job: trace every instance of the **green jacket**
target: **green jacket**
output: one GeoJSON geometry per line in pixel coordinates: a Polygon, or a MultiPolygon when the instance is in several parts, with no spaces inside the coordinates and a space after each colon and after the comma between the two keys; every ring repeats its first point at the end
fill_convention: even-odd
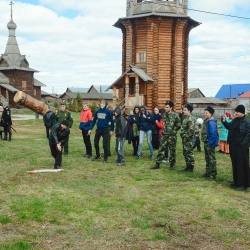
{"type": "Polygon", "coordinates": [[[194,140],[195,130],[195,124],[192,116],[190,115],[186,116],[183,116],[183,119],[181,127],[180,135],[183,140],[194,140]]]}
{"type": "Polygon", "coordinates": [[[164,113],[162,116],[162,121],[164,125],[162,132],[165,135],[172,136],[176,136],[177,132],[181,127],[181,121],[178,114],[171,112],[170,114],[164,113]]]}
{"type": "Polygon", "coordinates": [[[57,114],[55,121],[55,123],[60,123],[64,120],[68,120],[69,124],[69,128],[71,128],[73,124],[73,119],[71,114],[70,111],[65,110],[65,111],[60,110],[57,114]]]}

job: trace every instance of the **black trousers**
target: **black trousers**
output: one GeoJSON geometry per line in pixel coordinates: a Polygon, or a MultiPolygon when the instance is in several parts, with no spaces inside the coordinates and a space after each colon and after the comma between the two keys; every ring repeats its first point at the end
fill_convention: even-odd
{"type": "Polygon", "coordinates": [[[152,143],[153,149],[158,150],[159,148],[160,143],[159,134],[152,134],[152,143]]]}
{"type": "Polygon", "coordinates": [[[46,134],[47,138],[49,138],[50,130],[51,128],[46,126],[46,134]]]}
{"type": "Polygon", "coordinates": [[[103,137],[103,143],[104,155],[104,159],[107,159],[108,157],[108,135],[109,137],[108,128],[107,130],[103,130],[97,129],[95,135],[94,141],[94,145],[96,152],[96,156],[100,156],[99,142],[101,137],[103,137]]]}
{"type": "Polygon", "coordinates": [[[63,146],[61,151],[58,151],[55,144],[48,144],[50,145],[51,155],[54,157],[55,161],[54,167],[61,167],[62,163],[62,154],[63,146]]]}
{"type": "Polygon", "coordinates": [[[139,136],[136,136],[132,138],[132,142],[134,153],[133,151],[133,155],[137,155],[138,148],[139,142],[139,136]]]}
{"type": "Polygon", "coordinates": [[[86,130],[82,130],[83,141],[84,141],[85,146],[86,150],[86,154],[92,156],[92,147],[90,139],[90,135],[88,135],[88,131],[86,130]]]}

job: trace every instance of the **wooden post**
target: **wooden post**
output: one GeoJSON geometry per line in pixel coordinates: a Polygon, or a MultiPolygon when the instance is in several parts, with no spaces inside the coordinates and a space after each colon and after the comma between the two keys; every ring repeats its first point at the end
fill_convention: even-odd
{"type": "Polygon", "coordinates": [[[137,74],[135,77],[135,85],[136,83],[135,87],[135,91],[136,101],[136,105],[140,105],[139,100],[139,78],[137,74]]]}
{"type": "Polygon", "coordinates": [[[36,99],[21,91],[19,91],[15,94],[14,98],[14,102],[20,104],[21,104],[31,110],[41,115],[44,115],[48,110],[48,105],[36,99]]]}
{"type": "Polygon", "coordinates": [[[127,108],[128,104],[129,89],[129,77],[127,74],[125,77],[125,108],[127,108]]]}

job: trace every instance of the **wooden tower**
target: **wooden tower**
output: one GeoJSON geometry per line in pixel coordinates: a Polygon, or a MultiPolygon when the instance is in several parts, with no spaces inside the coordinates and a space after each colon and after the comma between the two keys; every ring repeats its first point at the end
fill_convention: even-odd
{"type": "Polygon", "coordinates": [[[120,28],[123,34],[122,51],[122,74],[109,88],[113,88],[113,97],[117,104],[119,106],[127,112],[131,111],[136,104],[140,105],[145,104],[148,109],[152,111],[154,105],[158,105],[163,108],[166,100],[172,100],[175,104],[175,110],[180,110],[182,104],[187,103],[188,95],[188,56],[189,34],[190,30],[200,24],[187,16],[188,0],[171,0],[173,1],[157,0],[146,1],[138,0],[127,0],[127,8],[126,17],[119,19],[113,26],[120,28]],[[117,95],[117,89],[119,90],[117,95]]]}

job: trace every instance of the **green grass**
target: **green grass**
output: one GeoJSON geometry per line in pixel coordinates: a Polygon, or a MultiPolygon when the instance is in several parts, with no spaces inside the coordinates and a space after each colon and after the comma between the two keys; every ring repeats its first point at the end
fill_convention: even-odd
{"type": "Polygon", "coordinates": [[[0,249],[106,249],[110,250],[123,249],[136,250],[157,249],[250,249],[249,191],[243,192],[237,192],[232,189],[229,184],[232,179],[231,163],[228,155],[217,154],[218,177],[216,181],[206,181],[200,176],[205,170],[204,153],[195,151],[196,164],[194,173],[184,173],[180,171],[185,166],[180,140],[178,138],[176,171],[169,171],[169,163],[161,164],[161,169],[153,171],[149,169],[155,162],[149,159],[149,152],[145,138],[142,158],[138,160],[131,156],[133,147],[126,142],[125,149],[126,166],[120,168],[115,164],[116,156],[114,149],[114,136],[111,142],[112,155],[104,165],[102,161],[94,162],[82,157],[85,152],[80,131],[78,127],[79,114],[73,113],[74,123],[70,136],[69,155],[63,158],[63,173],[53,173],[28,174],[27,171],[36,169],[53,168],[53,163],[41,118],[29,121],[14,121],[13,127],[19,132],[13,134],[13,141],[0,141],[1,149],[0,172],[1,179],[0,190],[0,249]]]}

